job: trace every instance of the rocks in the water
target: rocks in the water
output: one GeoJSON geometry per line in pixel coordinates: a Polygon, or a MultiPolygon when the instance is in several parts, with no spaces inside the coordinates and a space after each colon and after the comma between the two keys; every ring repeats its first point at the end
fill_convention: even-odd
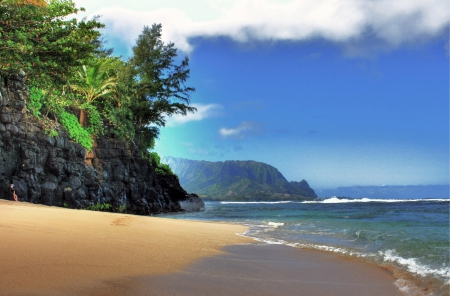
{"type": "Polygon", "coordinates": [[[205,205],[203,201],[195,194],[191,194],[188,199],[184,201],[180,201],[180,205],[183,210],[188,211],[201,211],[205,209],[205,205]]]}
{"type": "Polygon", "coordinates": [[[35,203],[76,208],[84,208],[97,204],[110,204],[113,209],[120,209],[124,212],[147,215],[166,212],[183,211],[180,202],[188,202],[192,198],[180,185],[176,176],[164,176],[157,173],[151,163],[141,158],[136,150],[119,140],[103,136],[96,139],[93,150],[88,152],[80,145],[70,140],[64,128],[58,127],[58,136],[52,137],[46,135],[45,128],[40,121],[31,116],[27,116],[26,103],[28,95],[23,86],[23,75],[18,74],[6,77],[0,77],[0,198],[11,199],[9,188],[10,182],[14,183],[19,200],[35,203]]]}

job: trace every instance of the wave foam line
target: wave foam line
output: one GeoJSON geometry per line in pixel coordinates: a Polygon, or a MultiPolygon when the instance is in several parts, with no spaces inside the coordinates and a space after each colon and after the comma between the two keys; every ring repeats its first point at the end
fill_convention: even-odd
{"type": "Polygon", "coordinates": [[[385,262],[393,262],[405,267],[406,267],[409,272],[417,274],[421,276],[425,276],[430,275],[434,276],[437,275],[445,278],[446,284],[450,284],[450,268],[446,267],[437,269],[430,268],[419,263],[417,261],[415,258],[410,258],[406,259],[396,255],[395,251],[391,250],[387,250],[383,252],[381,251],[378,253],[383,257],[385,262]]]}
{"type": "MultiPolygon", "coordinates": [[[[351,250],[344,248],[330,246],[305,243],[294,243],[278,239],[273,239],[261,238],[250,235],[248,231],[244,232],[246,233],[236,234],[242,236],[249,237],[257,241],[269,244],[283,245],[303,249],[312,249],[322,251],[335,253],[341,256],[346,256],[359,258],[373,262],[377,262],[381,258],[381,267],[386,263],[394,263],[394,265],[401,265],[399,268],[413,274],[424,276],[430,275],[434,277],[439,276],[444,279],[444,285],[450,285],[450,272],[449,268],[434,269],[418,263],[414,258],[406,259],[395,255],[395,251],[391,250],[388,250],[384,252],[378,252],[378,254],[370,253],[364,253],[351,250]]],[[[421,293],[421,289],[408,279],[403,278],[397,275],[397,279],[394,284],[406,295],[425,295],[421,293]]]]}
{"type": "Polygon", "coordinates": [[[405,202],[425,202],[423,201],[430,202],[450,202],[450,199],[373,199],[369,198],[353,199],[340,199],[336,197],[332,197],[324,200],[318,201],[305,201],[301,203],[349,203],[376,202],[394,203],[405,202]]]}
{"type": "Polygon", "coordinates": [[[290,203],[294,203],[296,202],[289,201],[285,201],[267,202],[238,202],[226,201],[222,201],[221,204],[283,204],[290,203]]]}

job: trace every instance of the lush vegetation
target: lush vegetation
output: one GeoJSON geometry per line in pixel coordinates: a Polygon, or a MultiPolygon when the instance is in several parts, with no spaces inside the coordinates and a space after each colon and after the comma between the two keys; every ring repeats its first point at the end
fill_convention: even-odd
{"type": "Polygon", "coordinates": [[[98,211],[103,211],[108,212],[113,210],[113,208],[111,204],[107,203],[97,203],[95,204],[90,206],[86,208],[87,210],[98,211]]]}
{"type": "Polygon", "coordinates": [[[168,164],[162,163],[161,162],[160,156],[155,152],[147,152],[145,153],[144,154],[144,158],[145,158],[151,162],[155,167],[155,171],[160,174],[164,176],[165,175],[175,175],[178,179],[178,177],[172,170],[168,164]]]}
{"type": "MultiPolygon", "coordinates": [[[[190,97],[195,88],[184,85],[190,74],[188,58],[179,59],[173,43],[165,43],[161,40],[162,26],[158,24],[144,28],[132,49],[134,54],[128,59],[112,56],[112,49],[105,49],[103,40],[99,30],[105,26],[96,18],[89,20],[79,20],[73,17],[84,8],[77,8],[73,0],[0,0],[0,76],[21,72],[25,74],[30,93],[30,100],[27,106],[28,112],[43,122],[49,135],[57,136],[57,123],[62,124],[68,131],[72,140],[80,143],[89,151],[96,137],[106,132],[110,136],[119,138],[138,149],[145,158],[152,158],[148,151],[153,147],[160,128],[165,125],[167,117],[176,114],[185,114],[196,111],[190,105],[190,97]]],[[[162,174],[172,173],[168,167],[157,161],[156,166],[162,174]]]]}

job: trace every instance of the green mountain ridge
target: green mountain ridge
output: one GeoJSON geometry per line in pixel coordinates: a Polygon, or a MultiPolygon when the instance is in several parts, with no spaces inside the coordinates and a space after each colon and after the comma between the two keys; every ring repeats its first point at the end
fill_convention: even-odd
{"type": "Polygon", "coordinates": [[[204,199],[245,201],[252,200],[311,200],[318,197],[305,180],[298,182],[289,182],[275,167],[261,162],[251,161],[229,161],[219,162],[201,161],[170,157],[163,157],[161,162],[166,163],[170,166],[174,173],[178,175],[181,184],[184,189],[189,192],[194,192],[204,199]]]}

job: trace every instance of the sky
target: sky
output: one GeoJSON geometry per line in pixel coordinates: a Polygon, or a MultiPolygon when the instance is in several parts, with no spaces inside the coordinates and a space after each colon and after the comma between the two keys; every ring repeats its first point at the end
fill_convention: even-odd
{"type": "Polygon", "coordinates": [[[118,1],[114,0],[102,1],[75,0],[76,5],[87,9],[83,16],[100,15],[107,28],[101,31],[115,54],[127,58],[144,26],[161,22],[164,42],[174,42],[180,57],[189,56],[191,75],[186,85],[197,88],[190,101],[198,111],[185,117],[175,116],[168,118],[154,149],[161,155],[208,161],[251,160],[260,161],[274,166],[290,181],[306,180],[315,189],[344,186],[449,184],[449,41],[450,3],[446,0],[320,0],[312,1],[266,0],[118,1]]]}

